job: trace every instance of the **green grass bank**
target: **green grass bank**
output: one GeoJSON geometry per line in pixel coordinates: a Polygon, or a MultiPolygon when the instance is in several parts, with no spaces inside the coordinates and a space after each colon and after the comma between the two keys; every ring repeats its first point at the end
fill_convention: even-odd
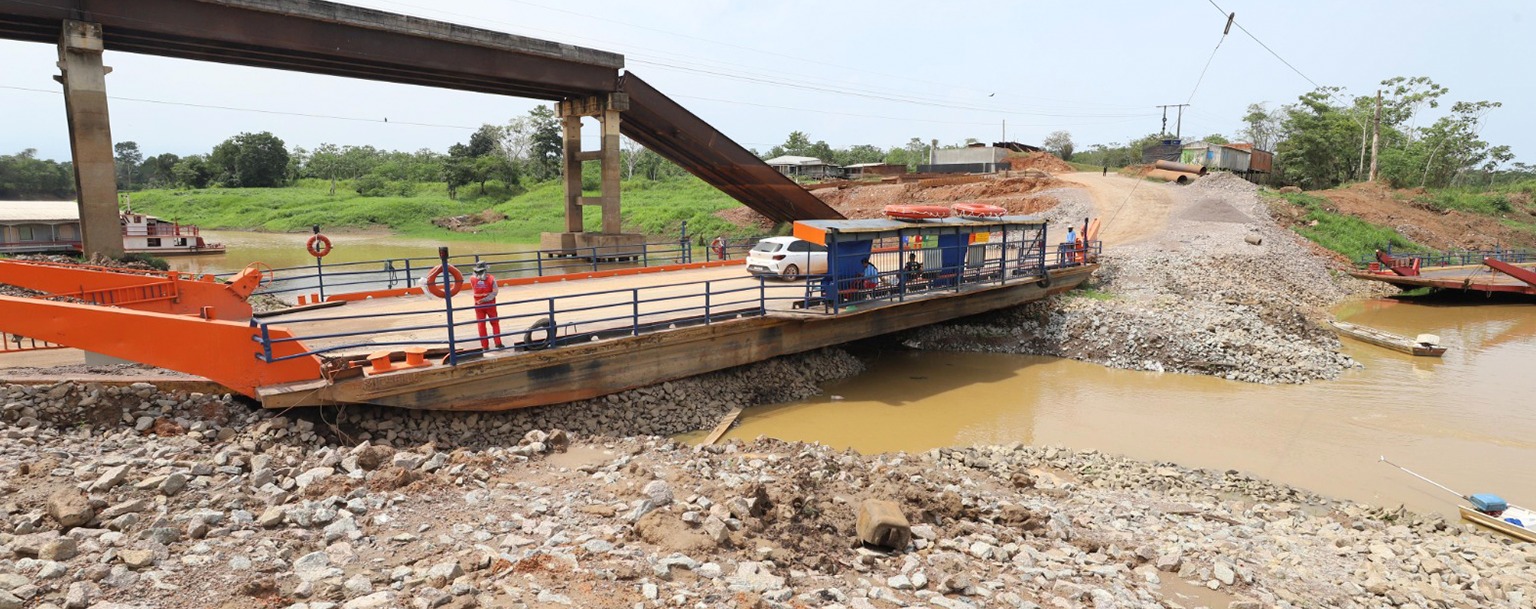
{"type": "MultiPolygon", "coordinates": [[[[138,211],[207,229],[300,232],[318,223],[325,230],[386,228],[403,236],[536,243],[541,233],[564,231],[563,188],[559,182],[544,182],[522,187],[490,182],[482,195],[478,184],[460,188],[458,200],[449,199],[445,183],[415,184],[405,196],[360,196],[346,180],[338,184],[335,196],[329,193],[331,183],[321,180],[304,180],[285,188],[214,188],[194,190],[160,189],[132,193],[133,208],[138,211]],[[507,216],[506,220],[473,227],[474,232],[454,231],[435,226],[432,219],[479,213],[489,208],[507,216]]],[[[622,184],[624,230],[656,236],[675,236],[684,220],[688,222],[690,234],[748,236],[757,232],[755,228],[733,224],[717,216],[720,211],[741,207],[740,203],[692,176],[662,181],[630,180],[622,184]]],[[[588,231],[600,230],[600,209],[585,207],[584,224],[588,231]]]]}

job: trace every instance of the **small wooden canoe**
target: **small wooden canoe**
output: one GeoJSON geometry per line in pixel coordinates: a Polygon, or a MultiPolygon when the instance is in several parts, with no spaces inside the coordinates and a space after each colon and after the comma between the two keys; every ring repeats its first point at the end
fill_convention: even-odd
{"type": "Polygon", "coordinates": [[[1373,328],[1341,321],[1334,320],[1330,322],[1338,332],[1360,341],[1416,356],[1438,357],[1443,355],[1448,348],[1438,345],[1438,338],[1431,335],[1421,335],[1418,340],[1390,333],[1373,328]]]}
{"type": "Polygon", "coordinates": [[[1536,512],[1509,504],[1498,517],[1480,512],[1468,506],[1459,506],[1460,512],[1463,518],[1479,525],[1524,541],[1536,543],[1536,512]],[[1509,520],[1519,521],[1519,525],[1509,520]]]}

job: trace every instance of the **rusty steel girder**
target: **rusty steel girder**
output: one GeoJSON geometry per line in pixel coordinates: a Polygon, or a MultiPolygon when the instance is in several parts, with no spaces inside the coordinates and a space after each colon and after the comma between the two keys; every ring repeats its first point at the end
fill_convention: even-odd
{"type": "Polygon", "coordinates": [[[622,115],[621,132],[775,222],[820,219],[843,219],[842,215],[824,202],[692,113],[639,78],[631,71],[621,78],[621,90],[628,95],[630,106],[622,115]]]}

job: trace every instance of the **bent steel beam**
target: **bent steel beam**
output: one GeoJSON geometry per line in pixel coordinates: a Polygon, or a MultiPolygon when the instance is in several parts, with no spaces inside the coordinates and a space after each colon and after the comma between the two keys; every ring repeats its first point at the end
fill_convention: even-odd
{"type": "Polygon", "coordinates": [[[1496,271],[1514,278],[1526,284],[1528,292],[1536,291],[1536,272],[1520,267],[1492,258],[1484,258],[1484,264],[1496,271]]]}
{"type": "MultiPolygon", "coordinates": [[[[267,363],[258,358],[264,354],[256,329],[247,324],[144,311],[24,298],[0,296],[0,331],[204,377],[255,399],[258,387],[322,379],[320,360],[313,355],[267,363]]],[[[285,329],[268,327],[274,357],[300,355],[306,351],[285,329]]]]}
{"type": "Polygon", "coordinates": [[[844,216],[799,185],[638,77],[631,71],[621,78],[622,91],[628,94],[630,107],[623,114],[622,133],[635,140],[775,222],[822,219],[840,219],[844,216]]]}

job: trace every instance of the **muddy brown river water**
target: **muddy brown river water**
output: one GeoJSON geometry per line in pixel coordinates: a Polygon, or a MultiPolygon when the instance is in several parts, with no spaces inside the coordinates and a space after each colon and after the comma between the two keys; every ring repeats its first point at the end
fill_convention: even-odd
{"type": "Polygon", "coordinates": [[[1385,300],[1348,305],[1337,312],[1342,318],[1401,334],[1438,333],[1451,350],[1442,358],[1416,358],[1344,338],[1344,349],[1365,367],[1345,373],[1339,380],[1301,385],[1264,386],[1191,375],[1127,371],[1056,358],[990,354],[898,352],[868,354],[866,373],[826,386],[824,395],[804,401],[749,409],[727,437],[749,439],[760,435],[853,448],[862,452],[919,451],[949,445],[1026,443],[1088,449],[1212,469],[1235,469],[1340,498],[1454,515],[1456,499],[1377,461],[1383,455],[1463,493],[1494,492],[1516,503],[1536,504],[1536,305],[1429,306],[1385,300]]]}
{"type": "MultiPolygon", "coordinates": [[[[1536,304],[1428,305],[1382,300],[1351,304],[1336,312],[1341,318],[1401,334],[1438,333],[1451,350],[1442,358],[1416,358],[1346,339],[1343,346],[1364,368],[1347,372],[1338,380],[1300,385],[1264,386],[1191,375],[1126,371],[1055,358],[1008,355],[924,352],[866,352],[868,370],[862,375],[826,386],[824,395],[804,401],[749,409],[727,437],[748,439],[761,435],[854,448],[862,452],[919,451],[948,445],[1027,443],[1088,449],[1215,469],[1235,469],[1336,497],[1454,515],[1456,499],[1377,462],[1382,454],[1464,493],[1493,492],[1522,505],[1536,504],[1536,304]]],[[[231,246],[228,255],[171,258],[174,268],[201,273],[232,272],[257,259],[278,268],[313,264],[302,248],[307,235],[211,231],[210,238],[231,246]]],[[[327,263],[434,255],[437,242],[393,236],[332,234],[336,246],[327,263]]],[[[450,242],[453,254],[523,251],[537,246],[488,242],[450,242]]]]}

